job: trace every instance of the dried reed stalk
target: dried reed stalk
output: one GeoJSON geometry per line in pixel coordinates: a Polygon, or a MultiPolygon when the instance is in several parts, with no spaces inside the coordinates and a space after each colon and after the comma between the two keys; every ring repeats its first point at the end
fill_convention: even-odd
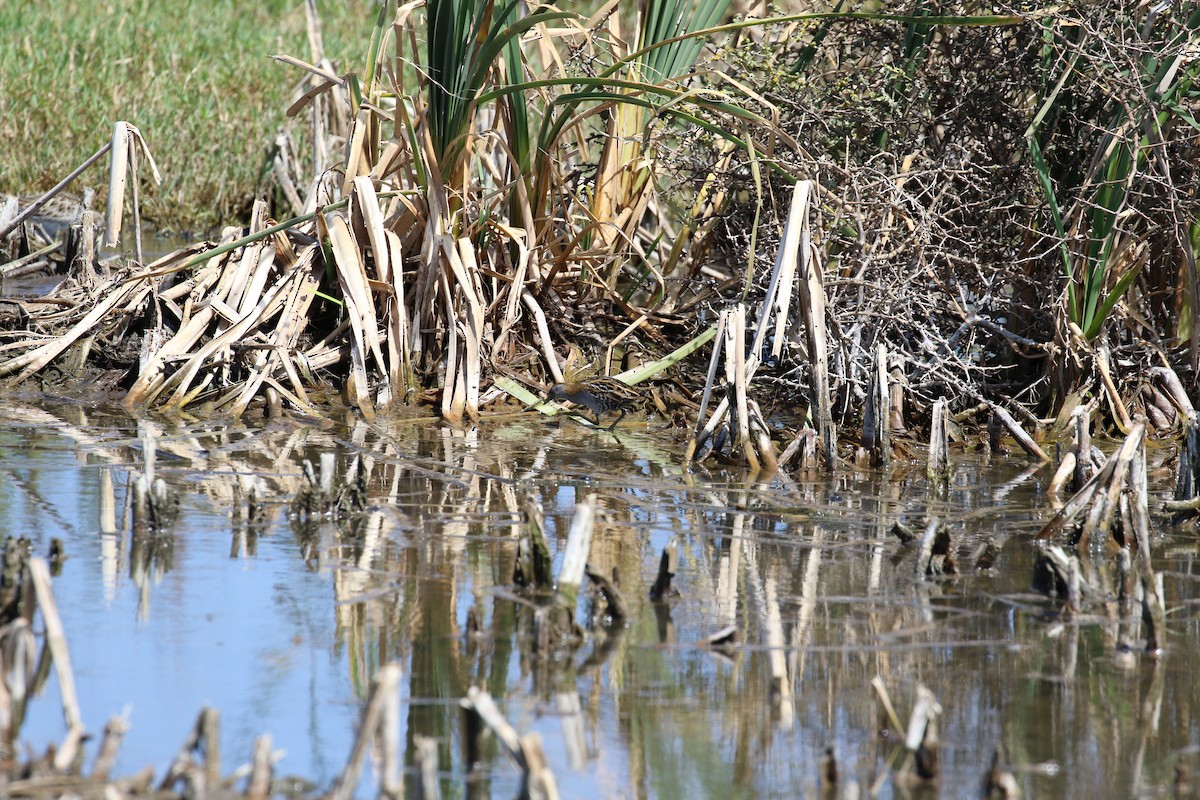
{"type": "MultiPolygon", "coordinates": [[[[819,436],[825,468],[830,471],[835,470],[837,461],[836,444],[836,432],[832,416],[829,373],[828,338],[826,327],[826,296],[822,281],[821,268],[810,247],[799,251],[799,265],[798,276],[801,311],[805,326],[812,378],[812,392],[814,396],[816,428],[819,436]]],[[[807,214],[803,219],[807,226],[807,214]]]]}
{"type": "MultiPolygon", "coordinates": [[[[354,796],[362,766],[369,745],[379,732],[381,724],[389,715],[385,710],[393,704],[398,693],[402,671],[399,664],[393,663],[380,668],[372,680],[367,702],[349,758],[330,792],[330,800],[349,800],[354,796]]],[[[395,783],[396,760],[400,757],[398,753],[390,753],[385,756],[391,766],[386,770],[394,774],[391,782],[395,783]]]]}
{"type": "Polygon", "coordinates": [[[888,356],[886,346],[881,342],[876,348],[875,360],[864,408],[863,435],[863,445],[870,455],[872,466],[886,466],[890,458],[891,448],[890,422],[892,416],[890,406],[891,395],[888,378],[888,356]]]}
{"type": "Polygon", "coordinates": [[[584,577],[587,563],[589,557],[597,503],[597,495],[590,494],[577,504],[569,531],[557,582],[556,599],[561,606],[572,610],[576,607],[578,591],[584,577]]]}
{"type": "Polygon", "coordinates": [[[928,452],[927,473],[931,480],[944,482],[948,479],[950,469],[948,443],[947,403],[945,398],[939,398],[934,407],[932,416],[930,438],[928,452]]]}
{"type": "Polygon", "coordinates": [[[64,771],[74,762],[85,733],[85,728],[79,708],[68,645],[53,593],[49,568],[45,559],[40,557],[31,557],[27,566],[46,629],[46,638],[57,676],[67,734],[54,756],[55,770],[64,771]]]}
{"type": "Polygon", "coordinates": [[[1027,454],[1044,462],[1052,460],[1036,442],[1003,407],[992,405],[992,413],[1003,425],[1027,454]]]}

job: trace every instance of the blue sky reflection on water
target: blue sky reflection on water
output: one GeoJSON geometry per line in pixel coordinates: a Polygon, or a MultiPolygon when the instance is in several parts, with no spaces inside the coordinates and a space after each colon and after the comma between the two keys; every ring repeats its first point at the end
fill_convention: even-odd
{"type": "MultiPolygon", "coordinates": [[[[328,576],[308,571],[285,525],[259,540],[257,556],[230,558],[231,522],[196,498],[186,498],[176,525],[170,569],[157,564],[144,597],[129,575],[127,534],[101,536],[95,515],[99,467],[71,468],[53,469],[53,489],[43,494],[65,517],[80,509],[91,512],[75,518],[76,533],[63,537],[69,557],[54,588],[67,634],[85,722],[90,731],[101,732],[107,719],[129,705],[131,725],[116,772],[125,775],[151,763],[161,770],[177,750],[201,707],[209,704],[222,712],[225,759],[247,761],[255,736],[270,732],[275,747],[288,753],[279,771],[328,781],[344,761],[348,732],[358,714],[344,664],[337,653],[328,576]]],[[[58,708],[57,683],[51,682],[23,729],[23,740],[38,749],[65,732],[58,708]]],[[[6,529],[35,539],[35,551],[44,554],[50,535],[63,535],[43,509],[10,510],[6,529]]],[[[123,504],[123,486],[117,485],[117,503],[123,504]]]]}

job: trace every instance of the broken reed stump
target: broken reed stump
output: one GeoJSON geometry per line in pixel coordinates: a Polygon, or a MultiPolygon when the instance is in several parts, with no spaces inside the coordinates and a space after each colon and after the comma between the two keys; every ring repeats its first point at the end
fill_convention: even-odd
{"type": "Polygon", "coordinates": [[[179,782],[189,789],[199,788],[214,791],[220,787],[221,750],[220,715],[217,710],[206,707],[200,711],[193,727],[158,785],[158,791],[171,791],[179,782]]]}
{"type": "Polygon", "coordinates": [[[592,584],[596,586],[603,599],[604,609],[593,615],[593,619],[599,618],[611,625],[619,625],[629,617],[627,605],[621,593],[614,583],[604,576],[592,570],[589,565],[584,571],[592,584]]]}
{"type": "Polygon", "coordinates": [[[943,485],[949,478],[950,469],[949,460],[949,454],[947,410],[947,401],[941,397],[935,404],[933,409],[928,453],[927,472],[931,480],[943,485]]]}
{"type": "Polygon", "coordinates": [[[366,510],[368,503],[368,475],[366,463],[360,455],[355,455],[339,483],[336,477],[336,455],[330,451],[319,456],[319,471],[315,470],[311,462],[306,458],[301,465],[307,484],[298,491],[291,504],[292,518],[303,525],[314,524],[320,517],[329,517],[337,522],[342,523],[366,510]]]}
{"type": "Polygon", "coordinates": [[[883,679],[877,675],[871,680],[871,687],[880,702],[880,734],[890,730],[894,735],[903,732],[906,755],[897,772],[897,778],[905,785],[924,785],[936,783],[940,778],[940,766],[938,720],[944,711],[934,695],[924,684],[918,683],[911,713],[907,726],[902,724],[883,679]]]}
{"type": "Polygon", "coordinates": [[[383,790],[395,796],[401,789],[399,782],[399,756],[396,739],[384,728],[386,722],[398,720],[399,687],[403,668],[397,663],[390,663],[380,668],[372,680],[367,702],[350,755],[329,796],[330,800],[350,800],[354,795],[368,747],[378,736],[391,743],[391,748],[383,747],[382,762],[383,790]]]}
{"type": "Polygon", "coordinates": [[[581,632],[575,620],[578,609],[579,591],[586,573],[594,525],[597,498],[596,494],[590,494],[577,504],[568,535],[552,601],[549,606],[542,605],[535,608],[533,637],[536,655],[549,658],[561,645],[576,646],[582,641],[581,632]]]}
{"type": "Polygon", "coordinates": [[[168,529],[175,516],[178,505],[178,498],[173,496],[163,478],[157,478],[151,484],[144,475],[134,479],[132,495],[132,527],[135,534],[142,534],[150,532],[163,532],[168,529]]]}
{"type": "Polygon", "coordinates": [[[522,496],[522,510],[524,518],[518,542],[516,563],[514,565],[514,583],[519,586],[528,587],[549,587],[553,584],[552,561],[549,544],[546,538],[544,514],[539,494],[531,487],[525,487],[522,496]]]}
{"type": "Polygon", "coordinates": [[[1010,771],[1003,768],[1003,746],[998,743],[995,749],[989,770],[985,775],[982,786],[981,795],[984,800],[1016,800],[1021,797],[1020,787],[1014,774],[1010,771]]]}
{"type": "MultiPolygon", "coordinates": [[[[1091,543],[1100,544],[1111,539],[1118,547],[1126,543],[1125,532],[1113,526],[1119,521],[1118,500],[1127,483],[1130,472],[1130,464],[1139,452],[1144,463],[1143,445],[1145,433],[1145,424],[1139,423],[1134,425],[1120,447],[1098,472],[1077,492],[1067,502],[1043,528],[1037,539],[1054,539],[1070,529],[1070,544],[1086,547],[1091,543]]],[[[1134,538],[1133,531],[1129,531],[1130,539],[1134,538]]]]}
{"type": "Polygon", "coordinates": [[[589,494],[576,505],[575,512],[569,531],[557,582],[556,597],[557,604],[574,612],[577,606],[578,592],[584,577],[589,556],[594,525],[597,500],[597,495],[589,494]]]}
{"type": "Polygon", "coordinates": [[[1192,501],[1200,496],[1200,421],[1193,410],[1185,417],[1184,430],[1177,472],[1174,499],[1180,502],[1192,501]]]}
{"type": "MultiPolygon", "coordinates": [[[[1104,465],[1059,511],[1037,535],[1042,542],[1069,533],[1071,543],[1081,550],[1098,549],[1116,553],[1119,584],[1118,604],[1123,622],[1118,631],[1118,648],[1127,649],[1134,638],[1131,622],[1134,595],[1140,588],[1146,653],[1156,654],[1163,646],[1166,612],[1161,575],[1156,574],[1151,566],[1147,475],[1145,460],[1146,420],[1139,417],[1119,448],[1104,465]]],[[[1053,581],[1034,575],[1044,592],[1053,583],[1055,593],[1061,594],[1064,581],[1068,600],[1067,611],[1072,614],[1080,612],[1090,585],[1083,579],[1078,558],[1073,556],[1064,566],[1065,555],[1054,546],[1043,551],[1049,562],[1042,558],[1034,569],[1054,574],[1053,581]]]]}
{"type": "Polygon", "coordinates": [[[1074,445],[1075,465],[1070,490],[1075,493],[1082,488],[1094,473],[1092,458],[1092,447],[1090,434],[1091,422],[1090,411],[1084,408],[1076,408],[1072,415],[1074,435],[1074,445]]]}
{"type": "MultiPolygon", "coordinates": [[[[522,785],[518,797],[545,800],[555,800],[558,796],[556,781],[545,757],[540,738],[534,733],[522,737],[503,715],[489,693],[472,685],[460,705],[466,714],[477,719],[468,726],[469,730],[480,731],[485,727],[492,732],[504,751],[522,773],[522,785]]],[[[478,753],[478,742],[468,745],[468,749],[478,753]]]]}
{"type": "Polygon", "coordinates": [[[679,596],[679,590],[671,585],[676,572],[676,566],[678,558],[678,543],[676,538],[672,535],[661,556],[656,579],[649,592],[650,599],[654,602],[660,602],[667,598],[679,596]]]}
{"type": "Polygon", "coordinates": [[[1091,449],[1090,428],[1090,411],[1084,407],[1076,407],[1072,413],[1073,442],[1071,447],[1063,457],[1048,487],[1048,493],[1055,499],[1065,487],[1072,493],[1078,492],[1094,472],[1091,449]]]}
{"type": "Polygon", "coordinates": [[[943,710],[933,693],[925,685],[918,684],[916,700],[910,718],[905,740],[905,744],[912,757],[905,763],[909,773],[903,767],[900,775],[911,774],[921,783],[931,783],[940,779],[940,768],[938,722],[943,710]]]}
{"type": "Polygon", "coordinates": [[[110,718],[105,728],[100,746],[93,767],[91,776],[94,781],[108,782],[120,748],[129,729],[129,719],[123,715],[110,718]]]}
{"type": "MultiPolygon", "coordinates": [[[[920,546],[915,567],[915,577],[920,578],[957,574],[958,568],[952,549],[951,536],[935,516],[930,518],[924,531],[920,537],[920,546]]],[[[913,535],[911,530],[897,522],[893,527],[893,532],[906,544],[913,540],[908,537],[913,535]]]]}
{"type": "Polygon", "coordinates": [[[438,780],[439,759],[437,742],[433,738],[420,735],[415,735],[414,740],[414,758],[416,762],[419,778],[416,787],[416,797],[420,800],[440,800],[440,786],[438,780]]]}
{"type": "Polygon", "coordinates": [[[877,467],[885,467],[890,459],[891,449],[891,431],[892,411],[890,407],[892,396],[889,385],[888,358],[886,346],[881,343],[877,347],[864,407],[863,434],[862,444],[869,456],[871,465],[877,467]]]}
{"type": "Polygon", "coordinates": [[[22,616],[31,619],[33,614],[33,600],[28,583],[25,579],[27,563],[32,554],[32,541],[26,537],[14,537],[10,535],[5,538],[2,564],[0,568],[0,624],[6,624],[22,616]]]}

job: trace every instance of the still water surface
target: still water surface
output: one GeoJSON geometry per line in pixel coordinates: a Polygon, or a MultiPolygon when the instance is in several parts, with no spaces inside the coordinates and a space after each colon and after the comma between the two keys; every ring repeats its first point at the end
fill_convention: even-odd
{"type": "MultiPolygon", "coordinates": [[[[385,662],[403,665],[400,742],[410,763],[417,735],[437,741],[444,797],[514,797],[520,777],[493,745],[474,771],[465,766],[459,701],[473,684],[488,689],[517,730],[539,732],[563,797],[817,797],[822,760],[832,746],[843,781],[884,797],[975,797],[998,744],[1027,797],[1095,798],[1170,795],[1177,765],[1194,774],[1200,762],[1197,599],[1200,589],[1195,532],[1156,525],[1154,567],[1164,573],[1170,624],[1161,658],[1116,659],[1114,627],[1101,604],[1074,621],[1059,614],[1060,603],[1030,592],[1037,531],[1049,514],[1048,469],[1031,473],[1020,456],[960,456],[949,491],[931,499],[922,464],[898,464],[888,476],[846,468],[838,477],[748,482],[740,472],[681,472],[681,445],[651,423],[604,434],[572,422],[494,421],[465,432],[428,424],[348,421],[326,425],[135,421],[121,414],[43,402],[37,407],[0,404],[0,520],[8,534],[29,536],[40,554],[59,536],[69,557],[54,585],[68,639],[85,723],[93,734],[127,708],[131,724],[115,774],[153,765],[160,776],[205,704],[221,710],[225,772],[249,760],[255,737],[268,732],[281,755],[276,774],[299,776],[326,790],[345,763],[372,674],[385,662]],[[541,498],[557,565],[576,500],[594,492],[600,505],[590,562],[602,574],[617,573],[632,614],[625,629],[595,630],[576,652],[536,653],[529,605],[518,600],[512,578],[522,493],[541,498]],[[919,683],[932,689],[941,706],[941,786],[914,790],[894,778],[898,744],[882,736],[874,677],[879,675],[905,720],[919,683]],[[370,509],[353,527],[291,525],[288,504],[303,484],[302,461],[333,451],[342,469],[359,453],[368,465],[370,509]],[[134,548],[124,505],[130,478],[143,468],[145,440],[155,434],[156,469],[182,500],[171,533],[134,548]],[[898,517],[918,528],[930,512],[949,523],[961,575],[936,580],[915,575],[916,553],[888,533],[898,517]],[[679,545],[678,597],[664,607],[646,599],[662,550],[673,536],[679,545]],[[263,526],[250,531],[234,513],[238,475],[261,479],[269,501],[263,526]],[[742,644],[722,655],[699,642],[727,625],[738,625],[742,644]],[[977,569],[977,552],[989,541],[999,550],[991,569],[977,569]],[[116,521],[101,514],[111,480],[116,521]]],[[[54,681],[32,703],[20,739],[38,752],[65,733],[54,681]]],[[[1151,452],[1152,489],[1169,486],[1168,449],[1151,452]]],[[[359,795],[373,796],[377,776],[366,774],[359,795]]]]}

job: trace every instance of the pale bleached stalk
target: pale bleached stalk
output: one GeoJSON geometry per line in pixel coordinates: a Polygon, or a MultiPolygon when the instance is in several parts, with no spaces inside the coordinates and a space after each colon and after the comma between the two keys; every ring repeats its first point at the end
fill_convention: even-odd
{"type": "Polygon", "coordinates": [[[412,362],[408,308],[406,304],[405,283],[403,273],[403,258],[400,237],[389,229],[385,234],[392,265],[392,285],[395,295],[389,298],[389,356],[392,361],[390,370],[394,386],[403,386],[406,401],[410,391],[415,389],[415,382],[412,372],[412,362]]]}
{"type": "Polygon", "coordinates": [[[395,701],[402,673],[399,664],[392,663],[381,667],[372,680],[367,702],[349,758],[329,795],[332,800],[349,800],[354,796],[362,766],[369,744],[379,732],[381,723],[388,718],[387,707],[395,701]]]}
{"type": "Polygon", "coordinates": [[[368,416],[373,416],[373,408],[369,392],[367,365],[368,354],[372,355],[381,369],[387,368],[381,352],[374,304],[362,259],[359,245],[345,218],[339,215],[328,218],[328,227],[347,318],[351,324],[351,373],[350,401],[368,416]]]}
{"type": "MultiPolygon", "coordinates": [[[[531,256],[531,252],[525,241],[528,231],[515,229],[496,221],[493,226],[507,237],[517,249],[517,260],[515,272],[508,287],[504,316],[500,323],[500,332],[496,339],[494,350],[503,352],[503,346],[512,328],[518,321],[519,304],[527,291],[524,286],[531,256]]],[[[519,179],[518,186],[522,183],[519,179]]]]}
{"type": "Polygon", "coordinates": [[[1072,412],[1072,417],[1075,435],[1074,460],[1075,464],[1071,486],[1072,491],[1077,491],[1085,484],[1091,473],[1091,447],[1090,428],[1091,422],[1089,408],[1079,407],[1072,412]]]}
{"type": "MultiPolygon", "coordinates": [[[[467,318],[464,322],[466,359],[464,372],[465,384],[465,411],[472,420],[478,418],[479,393],[482,380],[482,348],[484,320],[484,310],[477,278],[479,268],[473,243],[469,238],[463,237],[456,242],[459,258],[456,274],[467,302],[467,318]]],[[[455,260],[451,259],[452,269],[456,266],[455,260]]]]}
{"type": "Polygon", "coordinates": [[[733,320],[734,324],[733,345],[732,351],[727,350],[727,359],[731,351],[733,356],[735,397],[737,405],[738,436],[751,470],[757,471],[761,466],[754,442],[750,434],[750,418],[748,400],[748,381],[746,351],[746,309],[744,304],[739,304],[734,311],[733,320]]]}
{"type": "Polygon", "coordinates": [[[557,583],[557,595],[560,601],[565,607],[574,610],[576,603],[578,590],[583,579],[587,562],[589,557],[597,503],[597,495],[589,494],[581,502],[577,503],[569,532],[557,583]]]}
{"type": "Polygon", "coordinates": [[[932,416],[930,438],[928,450],[927,473],[931,480],[945,481],[949,474],[948,447],[947,413],[947,401],[943,398],[939,398],[934,405],[932,416]]]}
{"type": "MultiPolygon", "coordinates": [[[[697,451],[705,442],[719,422],[718,414],[715,410],[711,419],[706,421],[705,416],[712,394],[720,363],[725,331],[728,324],[729,312],[727,308],[721,312],[718,323],[705,384],[697,414],[696,426],[685,453],[685,462],[690,462],[697,451]]],[[[724,408],[720,407],[719,411],[724,415],[724,408]]]]}
{"type": "Polygon", "coordinates": [[[791,205],[769,284],[758,313],[755,339],[750,353],[762,354],[768,330],[774,320],[774,339],[771,352],[777,357],[781,352],[789,314],[792,288],[794,283],[802,232],[807,227],[808,199],[812,185],[812,181],[799,181],[794,185],[791,205]]]}
{"type": "Polygon", "coordinates": [[[801,307],[807,333],[809,355],[812,374],[812,386],[816,408],[816,426],[821,442],[822,454],[826,468],[831,471],[837,467],[836,434],[832,417],[828,363],[828,340],[826,328],[826,297],[822,283],[821,269],[813,255],[811,246],[800,250],[799,279],[801,307]]]}
{"type": "Polygon", "coordinates": [[[118,120],[114,125],[113,136],[111,142],[110,174],[105,235],[105,246],[114,247],[119,244],[123,218],[124,198],[130,148],[128,122],[118,120]]]}
{"type": "Polygon", "coordinates": [[[522,300],[533,315],[541,343],[546,364],[554,378],[556,383],[564,383],[564,377],[554,352],[550,333],[544,312],[532,294],[527,290],[522,293],[522,300]]]}
{"type": "Polygon", "coordinates": [[[1036,442],[1016,421],[1006,410],[998,406],[993,406],[992,411],[995,416],[1004,426],[1027,454],[1044,462],[1052,460],[1036,442]]]}
{"type": "Polygon", "coordinates": [[[74,760],[85,729],[82,721],[66,637],[53,593],[49,568],[45,559],[41,557],[31,557],[28,563],[28,568],[46,631],[46,639],[57,675],[64,719],[68,730],[62,745],[53,757],[56,770],[65,771],[74,760]]]}

